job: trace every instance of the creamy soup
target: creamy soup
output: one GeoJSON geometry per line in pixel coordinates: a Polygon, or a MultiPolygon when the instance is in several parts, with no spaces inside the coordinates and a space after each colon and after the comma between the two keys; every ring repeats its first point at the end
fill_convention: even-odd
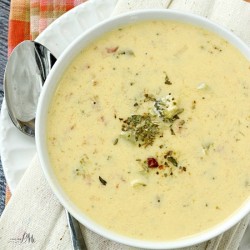
{"type": "Polygon", "coordinates": [[[250,63],[242,54],[225,40],[210,32],[196,26],[170,21],[145,21],[116,29],[95,40],[77,56],[70,65],[61,79],[49,109],[47,129],[47,140],[50,159],[56,176],[68,197],[89,217],[106,228],[123,235],[139,239],[156,240],[172,240],[192,235],[212,227],[226,219],[246,201],[250,193],[250,155],[249,150],[250,128],[250,63]]]}

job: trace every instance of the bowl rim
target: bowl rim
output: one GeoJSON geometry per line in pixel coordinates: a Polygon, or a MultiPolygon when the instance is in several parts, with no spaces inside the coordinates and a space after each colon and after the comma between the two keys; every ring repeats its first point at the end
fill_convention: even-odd
{"type": "Polygon", "coordinates": [[[41,93],[38,104],[35,131],[35,139],[38,156],[44,175],[49,185],[61,204],[81,223],[90,230],[108,239],[127,245],[148,249],[172,249],[190,246],[209,240],[228,230],[250,212],[250,198],[228,218],[215,226],[199,233],[183,238],[174,240],[158,241],[141,240],[127,237],[109,230],[98,224],[80,211],[70,200],[64,192],[56,178],[50,165],[49,156],[46,147],[46,123],[48,110],[53,94],[56,90],[57,85],[61,75],[67,67],[79,52],[92,41],[99,37],[106,32],[122,25],[139,21],[156,19],[163,20],[174,20],[180,22],[189,23],[213,32],[230,42],[234,47],[238,48],[243,55],[250,61],[250,48],[240,39],[230,31],[215,23],[203,17],[193,14],[179,11],[163,9],[149,9],[134,11],[110,18],[99,23],[83,33],[69,45],[59,58],[50,73],[46,81],[41,93]]]}

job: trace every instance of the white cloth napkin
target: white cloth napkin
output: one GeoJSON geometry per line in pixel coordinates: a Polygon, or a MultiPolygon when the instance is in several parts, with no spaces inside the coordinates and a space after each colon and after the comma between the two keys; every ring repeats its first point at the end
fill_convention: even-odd
{"type": "MultiPolygon", "coordinates": [[[[37,156],[35,156],[3,213],[0,219],[0,249],[12,250],[13,249],[49,249],[71,249],[71,243],[64,209],[53,194],[44,177],[37,156]]],[[[176,9],[197,14],[204,16],[225,26],[230,29],[250,46],[250,34],[249,30],[250,24],[250,4],[240,0],[216,0],[212,1],[202,0],[137,0],[119,0],[115,9],[113,15],[137,9],[148,8],[165,8],[176,9]]],[[[185,248],[187,250],[225,250],[223,249],[233,250],[237,249],[250,219],[249,215],[231,229],[216,238],[193,247],[185,248]]],[[[82,226],[82,232],[85,238],[88,249],[93,250],[120,250],[133,249],[133,248],[108,240],[90,231],[82,226]]]]}

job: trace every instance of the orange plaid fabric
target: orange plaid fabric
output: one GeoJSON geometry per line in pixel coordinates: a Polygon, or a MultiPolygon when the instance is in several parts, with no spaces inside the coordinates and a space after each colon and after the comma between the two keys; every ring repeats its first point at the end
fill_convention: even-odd
{"type": "MultiPolygon", "coordinates": [[[[87,0],[12,0],[10,8],[9,26],[8,41],[8,54],[10,55],[11,51],[21,42],[24,40],[33,40],[50,24],[57,18],[69,10],[78,5],[86,1],[87,0]]],[[[6,189],[6,204],[11,196],[8,186],[6,189]]]]}
{"type": "Polygon", "coordinates": [[[8,46],[8,53],[10,54],[13,48],[19,43],[24,40],[33,40],[51,23],[57,18],[72,8],[87,0],[11,0],[10,13],[9,27],[8,46]]]}

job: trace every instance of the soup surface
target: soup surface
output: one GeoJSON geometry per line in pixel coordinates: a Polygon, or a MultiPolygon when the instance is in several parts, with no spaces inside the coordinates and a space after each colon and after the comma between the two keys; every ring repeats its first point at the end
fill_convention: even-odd
{"type": "Polygon", "coordinates": [[[56,175],[62,187],[73,202],[93,220],[111,230],[121,234],[139,239],[156,240],[171,240],[196,234],[221,222],[229,216],[246,201],[250,193],[250,156],[249,151],[250,127],[250,63],[228,42],[214,34],[199,27],[171,21],[144,21],[114,30],[94,41],[75,58],[61,79],[49,109],[47,129],[47,140],[50,159],[56,175]]]}

